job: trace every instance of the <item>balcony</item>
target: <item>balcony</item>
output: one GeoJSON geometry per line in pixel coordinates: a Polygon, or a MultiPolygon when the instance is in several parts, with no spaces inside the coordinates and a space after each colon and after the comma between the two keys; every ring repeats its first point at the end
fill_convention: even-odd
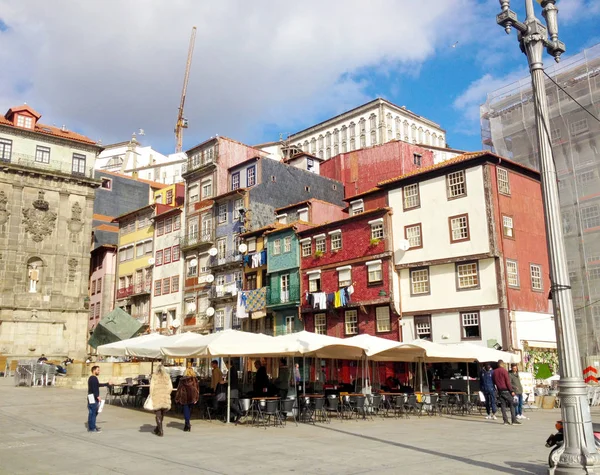
{"type": "Polygon", "coordinates": [[[199,233],[195,233],[180,237],[180,246],[181,250],[185,250],[190,249],[204,245],[211,245],[214,241],[214,231],[199,233]]]}
{"type": "Polygon", "coordinates": [[[187,314],[184,318],[184,331],[192,331],[207,332],[212,331],[213,327],[213,318],[208,316],[207,316],[205,312],[200,312],[196,313],[187,314]]]}
{"type": "Polygon", "coordinates": [[[131,296],[133,293],[134,287],[135,286],[131,285],[130,286],[124,287],[117,290],[117,299],[124,299],[131,296]]]}
{"type": "Polygon", "coordinates": [[[267,289],[267,306],[286,305],[297,305],[300,301],[300,290],[299,286],[290,286],[287,290],[283,291],[279,288],[273,289],[269,287],[267,289]]]}
{"type": "Polygon", "coordinates": [[[211,288],[209,294],[209,299],[220,299],[233,298],[237,297],[238,287],[237,283],[230,283],[223,285],[216,285],[211,288]]]}
{"type": "Polygon", "coordinates": [[[238,252],[231,252],[221,256],[215,256],[210,258],[209,265],[211,267],[215,267],[224,266],[232,264],[241,264],[242,260],[242,255],[238,252]]]}
{"type": "Polygon", "coordinates": [[[0,163],[5,163],[32,169],[43,171],[49,173],[58,173],[66,175],[78,176],[88,178],[94,178],[94,171],[93,167],[77,167],[76,172],[73,168],[73,164],[66,162],[56,160],[51,157],[48,163],[39,162],[35,160],[35,156],[31,155],[13,152],[8,159],[4,159],[0,160],[0,163]]]}
{"type": "Polygon", "coordinates": [[[149,283],[145,284],[136,284],[131,295],[142,295],[149,294],[151,293],[152,285],[149,283]]]}
{"type": "Polygon", "coordinates": [[[182,176],[191,172],[204,169],[211,166],[216,166],[216,154],[201,153],[193,155],[188,159],[187,163],[183,164],[181,172],[182,176]]]}

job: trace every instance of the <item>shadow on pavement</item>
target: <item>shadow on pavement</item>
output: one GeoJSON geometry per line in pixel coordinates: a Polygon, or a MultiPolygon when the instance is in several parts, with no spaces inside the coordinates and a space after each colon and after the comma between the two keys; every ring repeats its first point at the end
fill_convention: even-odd
{"type": "Polygon", "coordinates": [[[141,426],[140,427],[139,432],[152,432],[155,430],[156,426],[151,424],[145,424],[141,426]]]}
{"type": "Polygon", "coordinates": [[[170,428],[174,428],[178,429],[183,430],[184,426],[184,423],[177,422],[171,421],[166,424],[166,426],[170,428]]]}
{"type": "Polygon", "coordinates": [[[506,464],[516,469],[520,469],[524,471],[524,473],[538,475],[546,475],[548,472],[548,466],[542,466],[531,463],[513,462],[506,462],[506,464]]]}
{"type": "MultiPolygon", "coordinates": [[[[512,465],[527,466],[526,472],[524,469],[519,470],[515,468],[509,468],[492,463],[472,459],[455,455],[447,454],[442,452],[391,441],[374,437],[350,432],[320,425],[316,425],[316,427],[372,441],[390,445],[427,454],[445,458],[470,465],[507,474],[518,475],[529,475],[533,473],[548,473],[546,472],[532,472],[528,469],[534,465],[530,464],[505,463],[512,465]]],[[[536,469],[540,467],[535,466],[536,469]]]]}

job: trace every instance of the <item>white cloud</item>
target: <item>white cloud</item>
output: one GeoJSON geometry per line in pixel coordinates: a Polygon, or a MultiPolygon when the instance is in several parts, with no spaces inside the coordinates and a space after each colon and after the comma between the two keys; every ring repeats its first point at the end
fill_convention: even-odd
{"type": "Polygon", "coordinates": [[[191,25],[197,25],[198,31],[186,103],[186,115],[191,122],[183,145],[192,145],[216,133],[246,141],[261,136],[260,129],[267,123],[291,129],[329,111],[333,113],[366,100],[365,83],[353,79],[353,73],[365,67],[417,65],[433,55],[437,46],[453,43],[477,13],[477,3],[470,0],[406,0],[269,2],[233,0],[215,2],[143,0],[101,0],[83,2],[34,0],[22,1],[0,0],[0,17],[10,28],[0,34],[0,107],[27,102],[44,114],[43,120],[82,131],[93,138],[102,138],[104,143],[127,139],[131,132],[144,127],[147,141],[167,151],[171,149],[191,25]]]}
{"type": "Polygon", "coordinates": [[[557,3],[557,5],[559,12],[558,16],[559,22],[563,21],[566,23],[573,23],[581,20],[585,18],[589,19],[591,17],[600,14],[600,3],[596,0],[564,0],[557,3]]]}

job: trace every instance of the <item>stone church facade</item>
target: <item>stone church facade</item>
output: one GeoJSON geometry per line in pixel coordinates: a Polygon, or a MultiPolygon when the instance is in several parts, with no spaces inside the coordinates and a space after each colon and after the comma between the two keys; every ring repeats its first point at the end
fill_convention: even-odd
{"type": "Polygon", "coordinates": [[[93,178],[94,161],[102,148],[89,138],[68,130],[39,123],[40,113],[25,105],[9,109],[5,116],[0,116],[0,354],[11,359],[36,359],[43,353],[50,359],[63,359],[67,356],[78,359],[85,358],[87,341],[88,303],[88,285],[93,207],[96,188],[101,184],[93,178]]]}

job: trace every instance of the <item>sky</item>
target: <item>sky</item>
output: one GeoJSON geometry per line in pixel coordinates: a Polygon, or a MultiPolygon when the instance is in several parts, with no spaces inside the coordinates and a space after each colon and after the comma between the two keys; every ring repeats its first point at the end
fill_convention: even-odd
{"type": "MultiPolygon", "coordinates": [[[[447,131],[448,146],[465,150],[481,150],[479,107],[488,93],[527,74],[526,58],[520,51],[515,31],[508,36],[494,21],[501,8],[498,0],[305,0],[301,2],[226,0],[203,2],[191,0],[91,0],[76,2],[65,0],[0,0],[0,110],[26,103],[42,114],[42,122],[73,129],[105,144],[127,140],[141,128],[146,134],[140,141],[165,154],[175,151],[174,133],[191,30],[196,25],[197,34],[184,112],[190,124],[184,135],[184,150],[217,134],[251,144],[274,141],[380,96],[438,123],[447,131]]],[[[567,57],[600,42],[597,26],[600,15],[600,3],[596,0],[558,0],[560,39],[567,44],[567,57]]],[[[524,0],[512,0],[511,6],[523,18],[524,0]]],[[[545,55],[547,66],[554,60],[545,55]]]]}

